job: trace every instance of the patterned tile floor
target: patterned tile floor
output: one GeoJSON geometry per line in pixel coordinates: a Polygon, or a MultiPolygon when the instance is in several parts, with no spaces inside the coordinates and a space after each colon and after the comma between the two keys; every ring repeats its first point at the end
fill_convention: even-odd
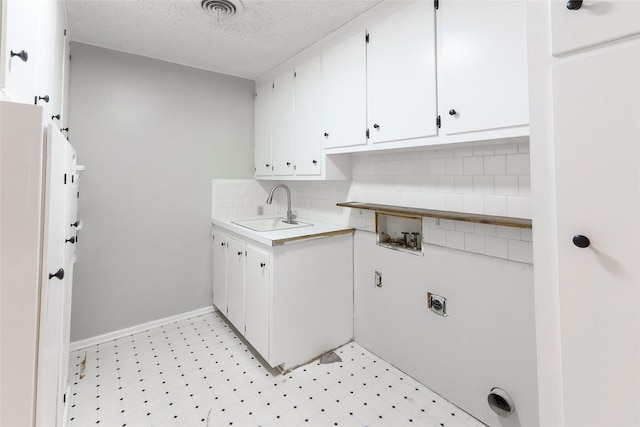
{"type": "Polygon", "coordinates": [[[335,351],[343,361],[329,364],[310,363],[283,375],[267,370],[218,314],[211,313],[162,326],[92,347],[72,352],[70,356],[70,390],[67,426],[74,427],[95,425],[116,426],[350,426],[420,426],[477,427],[485,425],[355,343],[349,343],[335,351]]]}

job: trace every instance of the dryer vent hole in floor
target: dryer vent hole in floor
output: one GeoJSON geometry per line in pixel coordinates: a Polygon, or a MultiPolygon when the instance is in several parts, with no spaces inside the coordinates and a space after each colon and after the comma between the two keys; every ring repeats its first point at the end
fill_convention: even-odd
{"type": "Polygon", "coordinates": [[[413,379],[355,343],[349,343],[334,351],[341,361],[321,365],[318,360],[295,369],[284,375],[274,375],[264,367],[224,321],[215,312],[157,327],[143,332],[70,353],[70,391],[67,427],[79,427],[95,425],[108,426],[333,426],[392,426],[479,427],[483,424],[413,379]]]}

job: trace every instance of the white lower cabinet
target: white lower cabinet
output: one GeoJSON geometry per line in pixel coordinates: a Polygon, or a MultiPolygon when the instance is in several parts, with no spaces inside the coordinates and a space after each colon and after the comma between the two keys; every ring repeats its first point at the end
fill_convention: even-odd
{"type": "Polygon", "coordinates": [[[231,231],[214,226],[213,279],[213,303],[271,367],[279,367],[285,370],[301,365],[353,339],[353,269],[352,234],[348,234],[307,240],[276,246],[266,246],[235,234],[231,231]]]}

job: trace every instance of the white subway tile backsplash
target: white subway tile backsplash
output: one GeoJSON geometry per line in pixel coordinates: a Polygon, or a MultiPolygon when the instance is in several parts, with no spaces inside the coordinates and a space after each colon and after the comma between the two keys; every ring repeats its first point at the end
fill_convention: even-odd
{"type": "Polygon", "coordinates": [[[464,194],[463,197],[464,202],[462,211],[468,213],[484,214],[485,209],[484,206],[484,197],[480,195],[468,194],[464,194]]]}
{"type": "Polygon", "coordinates": [[[445,162],[445,171],[446,175],[452,176],[457,175],[462,175],[464,172],[464,159],[460,158],[447,158],[445,162]]]}
{"type": "Polygon", "coordinates": [[[531,201],[530,197],[525,197],[507,196],[507,212],[508,216],[512,217],[525,218],[531,218],[531,201]]]}
{"type": "Polygon", "coordinates": [[[499,216],[507,216],[507,200],[505,196],[484,196],[484,207],[486,215],[499,216]]]}
{"type": "Polygon", "coordinates": [[[483,161],[484,175],[494,175],[492,176],[500,175],[504,175],[506,172],[506,161],[505,156],[501,155],[495,156],[484,156],[483,161]]]}
{"type": "Polygon", "coordinates": [[[485,236],[479,235],[472,233],[465,233],[465,250],[471,252],[479,253],[484,254],[485,252],[485,236]]]}
{"type": "Polygon", "coordinates": [[[463,167],[464,175],[480,175],[484,174],[484,162],[482,157],[465,157],[463,161],[463,167]]]}
{"type": "Polygon", "coordinates": [[[491,256],[508,259],[508,240],[503,238],[490,236],[485,236],[485,254],[491,256]]]}
{"type": "Polygon", "coordinates": [[[530,162],[528,154],[518,154],[516,155],[510,155],[506,157],[506,163],[507,169],[506,171],[507,175],[526,175],[530,174],[530,162]]]}
{"type": "Polygon", "coordinates": [[[517,154],[518,152],[518,144],[514,143],[509,143],[511,144],[504,144],[496,145],[495,148],[495,153],[496,155],[501,154],[517,154]]]}
{"type": "Polygon", "coordinates": [[[473,176],[473,194],[494,194],[495,191],[494,178],[493,176],[473,176]]]}
{"type": "Polygon", "coordinates": [[[496,229],[497,236],[505,238],[510,239],[520,240],[521,238],[520,228],[512,227],[501,226],[497,226],[496,229]]]}
{"type": "Polygon", "coordinates": [[[508,240],[508,258],[512,260],[522,262],[529,263],[533,263],[532,242],[517,240],[508,240]]]}
{"type": "Polygon", "coordinates": [[[446,194],[446,205],[445,203],[446,210],[451,211],[458,212],[462,212],[466,211],[465,206],[465,199],[466,195],[460,194],[446,194]]]}
{"type": "Polygon", "coordinates": [[[495,176],[495,195],[514,196],[519,196],[519,182],[517,176],[495,176]]]}
{"type": "Polygon", "coordinates": [[[446,246],[455,249],[465,250],[465,233],[460,231],[450,230],[446,230],[446,246]]]}
{"type": "Polygon", "coordinates": [[[446,174],[446,159],[442,158],[436,158],[432,159],[429,159],[429,173],[431,176],[444,175],[446,174]]]}
{"type": "Polygon", "coordinates": [[[454,193],[473,193],[473,176],[454,176],[454,193]]]}
{"type": "MultiPolygon", "coordinates": [[[[529,143],[516,142],[507,144],[463,147],[452,149],[425,149],[413,152],[353,154],[353,181],[284,181],[292,191],[294,213],[303,218],[349,225],[364,230],[375,231],[374,212],[337,207],[336,203],[343,201],[356,201],[440,210],[448,210],[499,216],[531,218],[531,196],[529,165],[529,143]]],[[[466,222],[441,220],[439,224],[432,218],[424,218],[424,242],[518,261],[531,262],[531,231],[512,227],[487,227],[466,222]]],[[[212,215],[222,217],[280,213],[286,212],[286,200],[283,195],[277,195],[272,206],[265,203],[269,189],[279,181],[258,181],[251,179],[212,180],[212,215]]]]}

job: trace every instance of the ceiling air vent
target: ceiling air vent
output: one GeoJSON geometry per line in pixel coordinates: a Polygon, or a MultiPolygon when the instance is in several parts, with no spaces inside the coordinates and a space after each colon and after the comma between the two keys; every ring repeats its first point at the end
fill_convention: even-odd
{"type": "Polygon", "coordinates": [[[233,16],[243,11],[243,6],[241,0],[202,0],[201,5],[202,9],[207,13],[218,18],[218,19],[222,16],[233,16]]]}

